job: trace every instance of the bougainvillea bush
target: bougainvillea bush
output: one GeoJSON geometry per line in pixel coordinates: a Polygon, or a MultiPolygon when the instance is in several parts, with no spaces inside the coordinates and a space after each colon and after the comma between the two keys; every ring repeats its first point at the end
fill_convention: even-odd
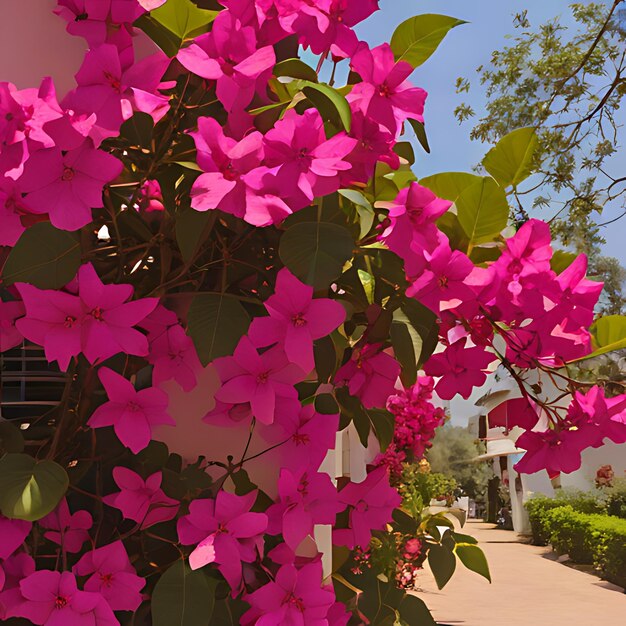
{"type": "Polygon", "coordinates": [[[65,626],[252,624],[265,625],[434,624],[421,599],[404,591],[427,558],[441,586],[452,576],[457,560],[488,578],[484,557],[472,538],[455,532],[449,518],[424,512],[421,495],[400,488],[405,464],[421,459],[444,416],[432,398],[466,397],[501,364],[519,383],[522,395],[512,419],[526,431],[517,444],[528,450],[518,467],[524,471],[577,469],[583,448],[626,440],[625,398],[607,398],[599,386],[577,387],[565,364],[615,345],[620,319],[601,320],[589,334],[601,285],[585,279],[586,259],[551,250],[549,226],[536,220],[510,225],[506,193],[527,179],[536,161],[533,129],[521,129],[504,138],[484,159],[485,176],[449,172],[416,181],[413,146],[427,150],[427,93],[407,79],[460,21],[439,15],[421,15],[400,24],[390,43],[370,48],[352,28],[377,10],[377,0],[224,0],[218,3],[186,0],[59,0],[57,13],[71,35],[86,39],[87,51],[72,92],[58,94],[50,78],[27,90],[0,82],[0,235],[2,274],[0,311],[2,351],[34,343],[65,378],[60,404],[20,428],[0,423],[0,618],[8,623],[65,626]],[[362,478],[320,468],[345,428],[357,434],[370,462],[362,478]],[[550,378],[564,393],[556,404],[541,396],[541,380],[550,378]],[[133,43],[152,39],[155,54],[136,59],[133,43]],[[200,397],[209,407],[196,425],[187,423],[200,397]]]}

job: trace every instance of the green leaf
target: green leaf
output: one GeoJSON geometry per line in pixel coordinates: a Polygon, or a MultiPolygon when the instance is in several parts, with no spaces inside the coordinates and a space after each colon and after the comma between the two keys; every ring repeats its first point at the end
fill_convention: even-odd
{"type": "Polygon", "coordinates": [[[202,9],[189,0],[168,0],[165,4],[138,19],[134,24],[141,29],[169,56],[175,56],[184,41],[208,31],[208,27],[220,12],[202,9]]]}
{"type": "Polygon", "coordinates": [[[203,570],[192,571],[184,561],[180,560],[175,563],[159,578],[152,595],[152,618],[154,626],[206,626],[210,624],[215,602],[215,591],[218,581],[207,576],[203,570]]]}
{"type": "Polygon", "coordinates": [[[491,178],[485,177],[478,182],[465,189],[456,200],[457,216],[462,227],[469,239],[470,247],[477,244],[493,240],[506,227],[509,214],[508,204],[504,190],[491,178]]]}
{"type": "Polygon", "coordinates": [[[24,449],[24,441],[21,430],[10,421],[0,421],[0,457],[6,453],[21,453],[24,449]]]}
{"type": "Polygon", "coordinates": [[[352,116],[350,106],[345,97],[335,89],[326,84],[307,81],[303,84],[302,91],[306,96],[314,105],[320,113],[323,119],[330,121],[338,128],[342,127],[350,133],[352,116]]]}
{"type": "Polygon", "coordinates": [[[375,217],[375,213],[372,205],[368,199],[359,191],[351,189],[341,189],[338,193],[355,205],[359,217],[360,227],[360,231],[359,238],[362,239],[369,233],[373,225],[375,217]]]}
{"type": "Polygon", "coordinates": [[[328,288],[329,284],[341,274],[344,265],[353,255],[354,241],[349,231],[345,228],[336,224],[324,222],[300,222],[287,229],[280,240],[279,255],[283,263],[301,280],[317,289],[328,288]]]}
{"type": "Polygon", "coordinates": [[[364,447],[367,447],[368,440],[371,427],[371,423],[369,415],[358,398],[349,394],[347,387],[340,387],[335,390],[335,395],[340,407],[342,416],[341,427],[344,428],[352,421],[355,425],[360,441],[364,447]]]}
{"type": "Polygon", "coordinates": [[[324,382],[328,382],[335,371],[337,363],[337,356],[334,343],[330,336],[327,336],[314,341],[314,352],[315,368],[318,379],[320,383],[324,382]]]}
{"type": "Polygon", "coordinates": [[[309,82],[318,83],[318,76],[314,69],[300,59],[298,58],[289,58],[276,64],[273,69],[273,75],[277,77],[287,77],[305,80],[309,82]]]}
{"type": "Polygon", "coordinates": [[[477,540],[473,537],[468,535],[452,531],[449,532],[456,543],[473,544],[478,544],[477,540]]]}
{"type": "Polygon", "coordinates": [[[451,211],[446,211],[437,221],[437,227],[448,237],[450,245],[453,250],[459,250],[465,253],[467,253],[469,242],[468,238],[460,224],[457,215],[451,211]]]}
{"type": "Polygon", "coordinates": [[[151,115],[140,111],[135,113],[120,126],[120,135],[129,141],[132,146],[136,146],[148,150],[151,146],[154,127],[154,121],[151,115]]]}
{"type": "Polygon", "coordinates": [[[324,415],[337,415],[339,412],[339,407],[333,395],[331,394],[320,394],[315,397],[314,407],[317,412],[324,415]]]}
{"type": "Polygon", "coordinates": [[[429,176],[419,179],[420,184],[430,189],[436,195],[441,198],[455,202],[462,192],[468,187],[481,181],[482,177],[471,174],[462,172],[446,172],[429,176]]]}
{"type": "Polygon", "coordinates": [[[248,314],[236,297],[227,294],[211,293],[197,294],[191,304],[188,315],[188,333],[194,342],[200,360],[205,366],[216,358],[232,354],[242,336],[247,332],[250,322],[248,314]]]}
{"type": "Polygon", "coordinates": [[[414,595],[406,594],[400,604],[398,608],[401,618],[410,626],[437,626],[435,621],[426,605],[421,599],[414,595]]]}
{"type": "Polygon", "coordinates": [[[39,222],[27,229],[21,236],[11,251],[2,270],[2,281],[7,286],[17,282],[26,282],[42,289],[57,289],[62,287],[74,278],[81,263],[81,254],[79,240],[75,234],[54,228],[49,222],[39,222]]]}
{"type": "Polygon", "coordinates": [[[426,133],[424,123],[409,118],[409,122],[414,131],[415,134],[418,141],[426,153],[430,154],[431,151],[426,133]]]}
{"type": "Polygon", "coordinates": [[[384,409],[369,409],[367,412],[369,417],[377,439],[380,445],[381,451],[384,452],[392,441],[393,440],[395,425],[395,418],[390,412],[384,409]]]}
{"type": "Polygon", "coordinates": [[[207,225],[212,216],[210,211],[201,212],[193,209],[189,209],[177,214],[175,227],[176,239],[184,261],[186,262],[192,259],[200,244],[207,225]]]}
{"type": "Polygon", "coordinates": [[[550,262],[551,269],[557,274],[561,274],[565,269],[570,266],[573,261],[577,258],[576,254],[557,249],[554,252],[550,262]]]}
{"type": "Polygon", "coordinates": [[[257,489],[257,485],[252,482],[247,471],[242,468],[230,476],[235,487],[235,491],[237,495],[245,495],[257,489]]]}
{"type": "Polygon", "coordinates": [[[0,510],[5,517],[12,519],[20,519],[30,521],[37,521],[54,510],[66,492],[69,484],[69,479],[64,469],[55,462],[48,460],[39,461],[26,454],[19,454],[9,453],[0,460],[0,510]]]}
{"type": "Polygon", "coordinates": [[[511,185],[515,187],[529,176],[532,172],[533,157],[538,146],[538,139],[535,129],[531,127],[525,127],[513,131],[501,138],[496,145],[487,153],[482,162],[485,168],[502,187],[507,187],[511,185]]]}
{"type": "Polygon", "coordinates": [[[413,298],[406,298],[401,305],[401,310],[405,314],[414,330],[418,333],[422,341],[421,351],[418,357],[418,365],[423,364],[433,353],[438,343],[438,327],[436,314],[413,298]]]}
{"type": "MultiPolygon", "coordinates": [[[[402,368],[400,377],[404,386],[409,387],[415,383],[417,376],[417,362],[419,354],[416,354],[413,339],[409,327],[403,322],[395,318],[391,326],[390,335],[395,357],[399,362],[402,368]]],[[[421,344],[417,347],[421,353],[421,344]]]]}
{"type": "Polygon", "coordinates": [[[433,54],[449,31],[453,28],[467,22],[452,17],[436,14],[424,14],[407,19],[398,26],[394,32],[390,44],[397,61],[406,61],[415,68],[421,65],[433,54]]]}
{"type": "Polygon", "coordinates": [[[395,144],[393,149],[396,154],[406,161],[411,165],[415,163],[415,155],[412,144],[407,141],[403,141],[395,144]]]}
{"type": "Polygon", "coordinates": [[[602,317],[595,321],[590,330],[592,337],[592,345],[594,350],[591,354],[584,357],[586,359],[601,355],[609,352],[626,348],[626,316],[618,315],[611,315],[602,317]]]}
{"type": "Polygon", "coordinates": [[[482,576],[491,582],[490,572],[486,558],[481,548],[472,543],[457,543],[455,547],[455,552],[458,557],[465,566],[466,567],[482,576]]]}
{"type": "Polygon", "coordinates": [[[448,583],[456,568],[456,559],[453,552],[443,545],[435,544],[430,544],[428,552],[428,561],[438,587],[441,590],[448,583]]]}

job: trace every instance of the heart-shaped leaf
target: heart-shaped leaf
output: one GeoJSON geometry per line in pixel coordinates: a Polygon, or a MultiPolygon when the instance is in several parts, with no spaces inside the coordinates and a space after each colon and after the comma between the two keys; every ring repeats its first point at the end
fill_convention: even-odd
{"type": "Polygon", "coordinates": [[[67,490],[69,483],[68,475],[63,468],[55,462],[48,460],[38,461],[28,454],[6,454],[0,461],[0,510],[5,517],[12,519],[20,519],[30,521],[37,521],[55,509],[67,490]]]}

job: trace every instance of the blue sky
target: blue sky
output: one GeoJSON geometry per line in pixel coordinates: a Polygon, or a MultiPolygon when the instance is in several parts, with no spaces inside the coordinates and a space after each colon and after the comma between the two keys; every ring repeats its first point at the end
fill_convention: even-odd
{"type": "MultiPolygon", "coordinates": [[[[559,15],[568,16],[568,0],[476,0],[472,3],[465,0],[381,0],[381,10],[358,27],[359,37],[373,45],[388,41],[397,25],[411,16],[423,13],[441,13],[462,19],[469,22],[452,30],[432,57],[413,74],[412,81],[429,92],[425,116],[431,151],[430,156],[417,149],[416,173],[419,177],[442,171],[468,171],[479,162],[489,146],[469,140],[470,122],[460,127],[453,115],[454,108],[462,101],[470,102],[480,116],[484,99],[475,72],[477,66],[489,63],[491,52],[507,44],[506,36],[514,33],[513,14],[527,8],[531,24],[536,25],[559,15]],[[458,75],[472,79],[471,94],[456,95],[454,85],[458,75]]],[[[602,231],[606,240],[605,254],[617,257],[626,267],[626,217],[602,231]]]]}

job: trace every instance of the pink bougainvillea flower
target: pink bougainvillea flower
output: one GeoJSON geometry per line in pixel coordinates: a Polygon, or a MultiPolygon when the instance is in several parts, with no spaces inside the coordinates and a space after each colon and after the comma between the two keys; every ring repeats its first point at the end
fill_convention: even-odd
{"type": "Polygon", "coordinates": [[[566,328],[574,331],[582,327],[586,330],[592,324],[594,317],[594,310],[604,286],[602,282],[591,281],[585,278],[588,266],[588,260],[585,254],[581,254],[564,270],[553,281],[554,291],[549,297],[555,302],[556,306],[548,313],[548,317],[558,323],[566,319],[566,328]]]}
{"type": "Polygon", "coordinates": [[[0,178],[0,246],[14,246],[26,228],[22,220],[25,215],[29,213],[28,209],[24,202],[18,186],[11,178],[0,178]]]}
{"type": "Polygon", "coordinates": [[[49,362],[57,361],[61,370],[66,371],[71,358],[78,355],[81,351],[81,334],[83,311],[80,299],[76,296],[58,290],[42,290],[25,283],[17,283],[16,286],[22,298],[26,313],[25,317],[17,320],[15,324],[18,331],[27,339],[39,345],[44,347],[46,357],[49,362]]]}
{"type": "Polygon", "coordinates": [[[277,450],[280,458],[280,466],[295,472],[302,470],[317,471],[330,449],[334,449],[337,430],[339,423],[339,414],[331,415],[316,413],[314,405],[310,404],[301,407],[299,411],[292,411],[278,415],[275,423],[270,427],[260,428],[259,432],[269,443],[284,442],[277,450]]]}
{"type": "Polygon", "coordinates": [[[31,530],[32,526],[30,522],[22,520],[12,520],[7,518],[0,514],[0,561],[9,558],[24,542],[31,530]]]}
{"type": "Polygon", "coordinates": [[[155,387],[148,388],[137,391],[127,379],[106,367],[101,367],[98,373],[101,381],[108,395],[109,401],[98,407],[87,423],[93,428],[112,426],[120,441],[135,454],[147,447],[151,440],[153,427],[160,425],[175,425],[173,418],[168,414],[167,410],[169,399],[165,392],[155,387]]]}
{"type": "Polygon", "coordinates": [[[132,285],[104,285],[91,264],[85,264],[78,270],[78,296],[55,290],[42,290],[24,283],[16,283],[26,309],[26,316],[16,322],[17,329],[24,337],[45,348],[46,358],[50,361],[58,360],[61,369],[66,370],[71,358],[82,352],[90,363],[107,359],[120,352],[141,356],[148,355],[148,343],[145,335],[132,327],[145,318],[155,307],[158,302],[157,297],[125,302],[133,295],[132,285]]]}
{"type": "Polygon", "coordinates": [[[322,626],[328,624],[326,617],[330,608],[335,603],[335,595],[331,586],[323,586],[322,582],[323,574],[321,562],[315,561],[299,569],[291,564],[283,565],[278,571],[274,580],[244,598],[252,607],[242,618],[242,625],[268,626],[275,625],[322,626]]]}
{"type": "Polygon", "coordinates": [[[91,264],[84,264],[78,271],[79,294],[85,313],[82,322],[82,351],[89,362],[103,361],[120,352],[141,356],[148,356],[148,343],[145,335],[133,328],[154,310],[159,301],[158,298],[145,298],[127,302],[133,293],[133,287],[128,284],[104,284],[91,264]]]}
{"type": "Polygon", "coordinates": [[[103,502],[121,511],[124,518],[137,522],[144,529],[156,524],[173,519],[176,515],[180,505],[178,501],[166,496],[160,487],[163,473],[157,472],[148,477],[145,481],[138,474],[127,468],[120,466],[113,468],[113,478],[121,491],[103,497],[103,502]]]}
{"type": "Polygon", "coordinates": [[[327,140],[325,135],[323,119],[315,109],[309,109],[301,116],[293,109],[289,109],[285,114],[265,136],[265,162],[268,168],[272,168],[281,184],[286,202],[295,210],[302,208],[316,197],[326,195],[337,190],[339,186],[338,173],[350,169],[350,164],[344,159],[356,145],[356,140],[341,132],[327,140]]]}
{"type": "Polygon", "coordinates": [[[575,392],[567,413],[567,421],[580,430],[584,430],[592,426],[596,431],[597,435],[596,442],[590,445],[600,448],[606,437],[617,444],[626,443],[626,395],[622,395],[611,398],[606,397],[604,391],[601,387],[594,385],[585,393],[579,391],[575,392]]]}
{"type": "Polygon", "coordinates": [[[400,165],[400,158],[393,150],[395,139],[391,133],[373,120],[367,117],[359,109],[352,109],[352,123],[349,135],[357,141],[354,150],[343,159],[351,164],[351,168],[340,173],[342,187],[357,183],[366,184],[372,176],[378,161],[386,163],[393,169],[397,169],[400,165]]]}
{"type": "Polygon", "coordinates": [[[66,499],[64,497],[55,510],[37,522],[47,530],[44,534],[45,538],[63,547],[64,550],[70,553],[76,553],[80,552],[84,543],[90,539],[88,531],[92,527],[93,521],[91,514],[87,511],[81,510],[71,515],[66,499]]]}
{"type": "Polygon", "coordinates": [[[140,211],[144,211],[148,213],[157,212],[161,212],[165,210],[162,191],[159,182],[155,180],[147,180],[141,187],[138,193],[136,208],[140,211]]]}
{"type": "MultiPolygon", "coordinates": [[[[98,130],[93,137],[98,144],[103,138],[116,135],[123,121],[131,117],[135,109],[150,114],[168,106],[168,98],[156,92],[169,62],[167,56],[160,52],[127,66],[123,63],[116,45],[104,44],[88,51],[76,76],[77,88],[67,96],[64,104],[75,110],[96,113],[98,130]]],[[[157,113],[156,120],[161,117],[157,113]]]]}
{"type": "Polygon", "coordinates": [[[412,65],[404,61],[396,62],[390,46],[385,43],[371,50],[366,46],[361,49],[352,57],[351,68],[360,75],[363,82],[357,83],[347,97],[349,102],[355,104],[365,114],[388,129],[395,134],[402,122],[409,118],[423,122],[423,112],[427,93],[422,89],[413,87],[406,79],[413,71],[412,65]]]}
{"type": "Polygon", "coordinates": [[[390,226],[382,233],[382,238],[390,249],[403,258],[416,253],[411,249],[411,245],[416,235],[422,235],[425,230],[434,228],[435,221],[451,207],[452,203],[437,197],[433,192],[413,181],[409,187],[401,190],[389,209],[390,226]]]}
{"type": "Polygon", "coordinates": [[[134,57],[133,48],[133,23],[145,10],[141,3],[136,0],[58,0],[59,7],[54,11],[68,23],[67,30],[70,34],[83,37],[92,48],[105,43],[114,44],[121,52],[126,62],[132,63],[134,57]]]}
{"type": "Polygon", "coordinates": [[[281,347],[277,346],[259,354],[248,337],[244,336],[240,341],[232,357],[226,357],[232,369],[232,375],[227,379],[222,378],[225,363],[220,364],[218,370],[222,379],[222,386],[215,395],[216,399],[225,403],[250,403],[253,415],[262,423],[269,424],[274,422],[277,396],[293,397],[295,392],[293,385],[305,378],[300,368],[289,362],[281,347]]]}
{"type": "Polygon", "coordinates": [[[36,568],[34,559],[30,555],[25,552],[18,552],[3,560],[0,566],[2,573],[0,576],[0,583],[3,579],[4,585],[0,584],[0,620],[7,619],[9,611],[21,604],[24,600],[19,588],[20,581],[34,573],[36,568]]]}
{"type": "Polygon", "coordinates": [[[322,3],[317,3],[320,9],[328,15],[328,20],[320,20],[319,16],[306,11],[300,11],[291,28],[299,35],[300,43],[309,48],[316,54],[321,54],[329,50],[334,57],[343,58],[352,56],[356,50],[359,42],[357,37],[352,27],[369,17],[374,11],[378,10],[378,0],[363,0],[359,2],[354,2],[350,0],[328,0],[322,3]]]}
{"type": "Polygon", "coordinates": [[[466,347],[467,340],[463,338],[448,346],[443,352],[435,354],[425,363],[424,370],[429,376],[440,377],[435,386],[436,393],[441,399],[450,400],[458,393],[465,399],[469,398],[474,387],[482,385],[486,379],[485,369],[496,359],[495,354],[488,352],[481,346],[466,347]]]}
{"type": "Polygon", "coordinates": [[[349,529],[334,529],[333,534],[333,543],[340,545],[346,545],[352,549],[356,546],[366,549],[370,542],[372,530],[385,530],[386,526],[392,519],[392,511],[401,504],[401,498],[397,491],[390,486],[388,473],[385,467],[379,467],[369,473],[365,480],[360,483],[349,482],[338,494],[339,501],[350,507],[349,512],[349,529]]]}
{"type": "Polygon", "coordinates": [[[76,580],[73,573],[44,570],[40,570],[20,581],[20,591],[25,600],[8,611],[8,616],[23,617],[37,625],[48,626],[85,626],[89,624],[96,626],[120,626],[108,604],[100,594],[78,590],[76,580]]]}
{"type": "Polygon", "coordinates": [[[189,514],[178,520],[178,536],[183,545],[199,544],[189,557],[189,563],[192,569],[198,569],[214,562],[232,589],[233,596],[237,594],[242,582],[242,562],[251,563],[263,552],[263,541],[262,536],[267,527],[268,519],[264,513],[249,512],[256,500],[257,492],[253,491],[243,496],[238,496],[221,490],[215,499],[196,499],[189,504],[189,514]]]}
{"type": "Polygon", "coordinates": [[[304,470],[300,470],[294,473],[283,468],[279,474],[278,485],[279,501],[268,509],[267,514],[270,521],[268,532],[272,534],[282,534],[287,545],[295,551],[305,538],[313,533],[315,524],[334,524],[337,514],[344,509],[345,505],[337,501],[337,492],[328,474],[304,470]]]}
{"type": "Polygon", "coordinates": [[[384,352],[380,351],[380,344],[367,344],[361,348],[354,351],[351,359],[340,368],[335,376],[335,384],[340,385],[348,384],[348,389],[351,395],[359,397],[366,408],[380,407],[385,406],[388,397],[394,393],[395,385],[401,370],[399,363],[392,357],[384,352]]]}
{"type": "Polygon", "coordinates": [[[178,323],[170,327],[150,342],[150,353],[147,360],[154,365],[152,379],[154,385],[158,386],[164,381],[173,379],[186,391],[191,391],[197,385],[197,374],[202,367],[192,340],[178,323]]]}
{"type": "Polygon", "coordinates": [[[329,626],[347,626],[352,616],[352,614],[347,611],[346,606],[343,602],[335,602],[330,608],[326,618],[329,626]]]}
{"type": "Polygon", "coordinates": [[[180,50],[177,56],[178,61],[188,70],[206,79],[216,80],[216,95],[228,112],[245,108],[253,98],[257,82],[264,75],[268,75],[276,60],[274,50],[270,45],[257,49],[257,39],[253,28],[243,25],[228,11],[222,11],[215,20],[211,32],[197,38],[191,45],[180,50]]]}
{"type": "Polygon", "coordinates": [[[30,156],[24,167],[24,172],[19,179],[19,187],[25,195],[24,201],[31,212],[49,214],[51,223],[58,228],[71,231],[77,230],[92,221],[92,209],[103,207],[103,187],[119,176],[123,168],[122,163],[113,156],[95,148],[90,140],[86,140],[80,147],[66,152],[57,147],[39,150],[30,156]]]}
{"type": "Polygon", "coordinates": [[[449,245],[441,244],[431,253],[423,251],[424,267],[418,276],[414,277],[410,276],[411,284],[406,292],[407,296],[414,297],[436,313],[449,308],[455,307],[474,299],[475,295],[470,285],[467,284],[466,279],[474,269],[474,264],[465,254],[457,250],[452,251],[449,245]]]}
{"type": "Polygon", "coordinates": [[[256,317],[249,328],[249,336],[253,344],[258,347],[268,346],[278,342],[282,344],[288,359],[297,365],[306,373],[314,369],[313,341],[328,335],[345,321],[345,310],[340,303],[326,298],[313,299],[313,287],[301,283],[287,268],[282,268],[278,274],[276,282],[275,293],[263,303],[270,317],[256,317]]]}
{"type": "Polygon", "coordinates": [[[16,320],[25,314],[25,308],[22,301],[0,301],[0,353],[19,345],[23,340],[23,336],[16,326],[16,320]]]}
{"type": "Polygon", "coordinates": [[[517,472],[530,474],[545,469],[551,475],[559,472],[570,473],[580,468],[581,464],[581,454],[582,450],[592,445],[596,438],[593,429],[565,429],[561,430],[549,430],[541,432],[527,431],[520,436],[515,443],[517,447],[527,450],[521,460],[516,463],[514,467],[517,472]]]}
{"type": "Polygon", "coordinates": [[[13,91],[13,97],[20,105],[24,113],[23,121],[25,137],[29,139],[31,143],[36,142],[42,147],[49,148],[55,146],[55,141],[44,128],[48,123],[63,116],[63,113],[57,101],[52,80],[50,77],[43,79],[40,89],[34,88],[13,91]]]}
{"type": "Polygon", "coordinates": [[[552,256],[550,228],[548,224],[540,220],[531,219],[524,223],[513,237],[507,239],[505,249],[494,266],[502,276],[507,278],[534,273],[550,271],[550,260],[552,256]]]}
{"type": "Polygon", "coordinates": [[[114,611],[136,611],[142,601],[141,591],[145,584],[145,580],[137,575],[135,570],[131,564],[124,545],[121,541],[117,541],[85,553],[73,568],[73,573],[78,576],[89,576],[84,586],[85,591],[101,594],[114,611]]]}
{"type": "Polygon", "coordinates": [[[198,165],[205,171],[195,182],[191,190],[192,207],[200,211],[218,209],[242,218],[245,216],[246,200],[251,194],[245,175],[261,163],[263,155],[262,135],[258,132],[251,133],[238,142],[233,138],[225,136],[221,126],[214,118],[203,117],[198,120],[198,131],[191,134],[196,144],[198,165]]]}

